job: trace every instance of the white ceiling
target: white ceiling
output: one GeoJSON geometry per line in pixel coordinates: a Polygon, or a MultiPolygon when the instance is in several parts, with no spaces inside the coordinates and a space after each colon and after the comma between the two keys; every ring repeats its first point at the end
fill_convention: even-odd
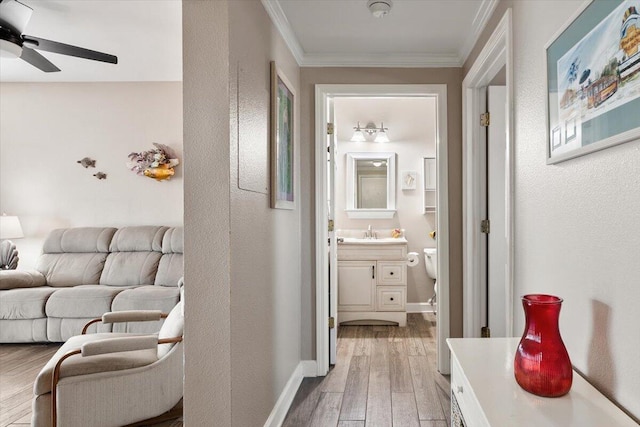
{"type": "MultiPolygon", "coordinates": [[[[382,19],[375,19],[366,8],[367,0],[262,0],[263,5],[301,66],[367,66],[438,67],[461,66],[497,4],[498,0],[395,0],[390,14],[382,19]]],[[[45,52],[41,53],[63,71],[55,73],[45,73],[20,60],[0,58],[0,82],[32,81],[41,82],[66,81],[182,81],[182,12],[180,0],[20,0],[34,9],[26,34],[117,55],[119,63],[114,65],[45,52]]]]}
{"type": "Polygon", "coordinates": [[[391,12],[385,18],[374,18],[367,8],[367,0],[261,0],[301,66],[395,66],[416,67],[423,66],[434,67],[461,66],[498,3],[498,0],[394,0],[391,12]]]}
{"type": "Polygon", "coordinates": [[[19,0],[34,9],[25,33],[30,35],[116,55],[118,59],[118,65],[109,64],[46,52],[40,52],[62,71],[53,73],[45,73],[21,60],[0,58],[0,81],[35,81],[39,82],[66,81],[182,81],[182,6],[180,0],[47,0],[19,0]]]}

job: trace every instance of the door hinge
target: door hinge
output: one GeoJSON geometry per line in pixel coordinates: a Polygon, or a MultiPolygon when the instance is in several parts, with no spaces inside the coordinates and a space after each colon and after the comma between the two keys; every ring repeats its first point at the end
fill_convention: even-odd
{"type": "Polygon", "coordinates": [[[329,232],[333,232],[334,230],[334,221],[335,220],[332,219],[328,220],[328,230],[329,232]]]}
{"type": "Polygon", "coordinates": [[[332,123],[327,123],[327,134],[329,135],[333,135],[334,133],[334,124],[332,123]]]}
{"type": "Polygon", "coordinates": [[[484,127],[488,127],[490,124],[490,114],[491,113],[487,112],[480,115],[480,125],[484,127]]]}
{"type": "Polygon", "coordinates": [[[335,327],[335,318],[333,317],[329,317],[328,321],[329,327],[329,329],[334,329],[335,327]]]}
{"type": "Polygon", "coordinates": [[[481,328],[481,337],[484,338],[490,338],[490,328],[487,326],[485,326],[481,328]]]}
{"type": "Polygon", "coordinates": [[[486,219],[481,221],[481,225],[480,229],[481,233],[488,234],[490,233],[490,220],[486,219]]]}

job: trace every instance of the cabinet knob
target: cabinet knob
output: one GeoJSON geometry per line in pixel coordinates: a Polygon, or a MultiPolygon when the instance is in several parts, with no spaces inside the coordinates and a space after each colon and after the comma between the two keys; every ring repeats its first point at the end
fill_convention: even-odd
{"type": "Polygon", "coordinates": [[[393,301],[394,299],[395,298],[391,297],[390,300],[393,301]]]}
{"type": "Polygon", "coordinates": [[[394,274],[393,270],[391,273],[390,271],[390,275],[394,275],[394,274]]]}
{"type": "Polygon", "coordinates": [[[457,392],[460,394],[464,393],[463,392],[463,387],[461,386],[457,386],[457,392]]]}

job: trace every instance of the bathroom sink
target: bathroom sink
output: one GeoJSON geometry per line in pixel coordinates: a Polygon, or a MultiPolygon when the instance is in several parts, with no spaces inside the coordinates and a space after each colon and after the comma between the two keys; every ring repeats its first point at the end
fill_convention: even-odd
{"type": "Polygon", "coordinates": [[[378,245],[401,244],[406,244],[407,242],[406,238],[402,237],[396,238],[390,238],[392,237],[384,238],[371,239],[363,238],[345,237],[338,239],[338,244],[345,245],[378,245]]]}

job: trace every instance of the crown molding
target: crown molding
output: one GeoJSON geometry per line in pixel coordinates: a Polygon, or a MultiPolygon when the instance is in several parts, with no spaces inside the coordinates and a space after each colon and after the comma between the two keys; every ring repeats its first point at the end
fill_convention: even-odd
{"type": "Polygon", "coordinates": [[[299,66],[302,66],[304,59],[304,51],[291,26],[278,0],[261,0],[262,4],[287,45],[299,66]]]}
{"type": "Polygon", "coordinates": [[[301,66],[306,67],[384,67],[415,68],[430,67],[428,68],[460,67],[462,63],[458,55],[454,54],[370,54],[362,53],[358,54],[344,53],[332,53],[328,54],[305,54],[301,66]]]}
{"type": "Polygon", "coordinates": [[[459,54],[461,65],[465,62],[475,45],[478,39],[496,8],[500,0],[482,0],[481,4],[472,23],[468,36],[460,50],[459,54]]]}

